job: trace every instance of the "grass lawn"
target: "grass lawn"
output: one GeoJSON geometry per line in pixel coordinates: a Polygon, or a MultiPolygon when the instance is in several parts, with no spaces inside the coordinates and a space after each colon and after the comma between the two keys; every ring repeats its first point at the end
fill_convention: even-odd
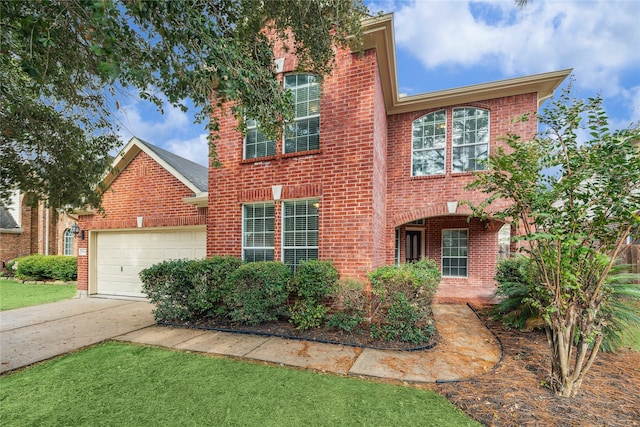
{"type": "Polygon", "coordinates": [[[22,426],[41,425],[139,426],[143,425],[264,426],[406,425],[433,426],[479,426],[436,392],[408,387],[284,368],[122,343],[107,342],[0,378],[0,425],[22,426]]]}
{"type": "Polygon", "coordinates": [[[23,307],[36,305],[53,302],[65,299],[71,298],[77,294],[76,285],[25,284],[10,280],[0,279],[0,311],[23,307]]]}

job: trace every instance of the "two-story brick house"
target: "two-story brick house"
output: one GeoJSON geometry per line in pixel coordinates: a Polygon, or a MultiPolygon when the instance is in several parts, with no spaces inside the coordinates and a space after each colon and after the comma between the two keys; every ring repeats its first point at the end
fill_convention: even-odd
{"type": "Polygon", "coordinates": [[[483,168],[481,161],[500,144],[500,137],[510,132],[531,138],[537,131],[535,120],[515,124],[513,118],[534,111],[569,74],[568,70],[412,96],[402,96],[398,93],[391,14],[364,22],[364,51],[337,50],[335,70],[322,81],[297,69],[296,57],[282,50],[275,55],[284,64],[278,76],[295,97],[296,119],[277,140],[267,140],[249,119],[246,137],[236,131],[237,121],[230,115],[220,116],[220,136],[216,151],[222,167],[209,169],[209,215],[207,225],[207,255],[222,254],[240,256],[246,260],[281,260],[293,266],[306,259],[333,259],[342,276],[366,280],[367,273],[377,266],[429,257],[439,262],[444,277],[438,295],[441,300],[487,299],[494,290],[493,277],[500,249],[499,234],[508,240],[509,229],[498,221],[469,219],[470,210],[462,201],[480,202],[483,195],[464,191],[474,172],[483,168]]]}
{"type": "Polygon", "coordinates": [[[294,267],[306,259],[332,259],[343,277],[357,278],[367,286],[367,274],[378,266],[429,257],[437,261],[444,275],[438,295],[440,301],[487,300],[494,290],[493,276],[499,253],[509,249],[509,227],[497,221],[469,219],[470,209],[461,202],[483,200],[483,195],[464,191],[476,171],[482,168],[482,162],[500,143],[500,137],[512,131],[527,138],[537,133],[536,121],[513,123],[514,117],[535,111],[569,74],[567,70],[411,96],[400,96],[397,85],[392,16],[388,15],[364,21],[364,46],[360,51],[337,50],[335,70],[323,80],[297,69],[296,58],[284,50],[277,51],[278,77],[295,97],[296,118],[276,140],[266,140],[254,122],[248,119],[246,136],[237,131],[237,122],[229,112],[220,115],[220,133],[215,147],[221,167],[208,168],[208,182],[189,174],[199,166],[134,138],[113,163],[118,171],[105,180],[104,216],[90,212],[80,216],[81,237],[79,241],[79,291],[91,294],[142,295],[134,273],[152,261],[142,258],[162,247],[175,247],[171,255],[200,256],[206,245],[206,255],[234,255],[247,261],[280,260],[294,267]]]}

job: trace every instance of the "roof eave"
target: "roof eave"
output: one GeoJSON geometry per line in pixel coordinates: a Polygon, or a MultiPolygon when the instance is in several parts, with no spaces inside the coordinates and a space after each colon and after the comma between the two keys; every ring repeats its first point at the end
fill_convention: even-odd
{"type": "Polygon", "coordinates": [[[183,198],[183,202],[198,207],[207,207],[208,205],[208,192],[204,192],[200,193],[195,195],[196,196],[187,197],[183,198]]]}

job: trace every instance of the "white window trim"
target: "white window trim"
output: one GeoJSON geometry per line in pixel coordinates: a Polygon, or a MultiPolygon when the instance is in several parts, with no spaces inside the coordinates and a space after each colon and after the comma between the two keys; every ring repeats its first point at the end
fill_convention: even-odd
{"type": "MultiPolygon", "coordinates": [[[[470,266],[469,265],[469,228],[451,228],[449,229],[442,229],[441,232],[441,267],[442,277],[451,278],[464,279],[468,278],[470,266]],[[466,245],[467,253],[466,257],[467,263],[466,270],[467,274],[464,276],[450,276],[444,274],[444,257],[445,259],[444,252],[444,233],[448,231],[466,231],[467,235],[467,247],[466,245]]],[[[464,258],[458,256],[456,257],[446,257],[449,258],[464,258]]]]}
{"type": "Polygon", "coordinates": [[[65,229],[64,233],[63,234],[63,252],[64,256],[73,256],[73,240],[74,236],[70,229],[65,229]],[[67,240],[68,236],[70,239],[70,241],[69,246],[67,240]],[[69,248],[69,253],[67,253],[67,248],[69,248]]]}
{"type": "Polygon", "coordinates": [[[299,202],[310,201],[320,203],[320,200],[317,198],[311,197],[313,198],[291,199],[283,200],[281,204],[281,259],[284,264],[285,262],[285,249],[316,249],[319,255],[320,237],[320,211],[318,207],[318,246],[285,246],[285,218],[286,220],[285,211],[285,204],[292,202],[299,202]]]}
{"type": "MultiPolygon", "coordinates": [[[[454,114],[455,110],[466,109],[473,108],[473,109],[486,111],[488,114],[487,133],[488,137],[488,141],[486,142],[487,148],[487,160],[491,154],[491,110],[484,108],[473,106],[459,106],[451,109],[452,132],[450,137],[451,149],[451,174],[464,174],[472,172],[480,171],[481,170],[476,170],[454,171],[453,158],[453,147],[454,149],[453,140],[453,125],[455,121],[454,114]]],[[[484,143],[476,143],[474,144],[469,144],[455,145],[455,147],[468,147],[486,144],[484,143]]]]}
{"type": "MultiPolygon", "coordinates": [[[[307,120],[318,117],[320,117],[320,107],[322,96],[322,89],[323,88],[319,87],[319,108],[317,114],[298,117],[294,117],[293,122],[291,123],[285,124],[285,128],[282,133],[282,154],[287,154],[300,153],[312,150],[306,150],[286,152],[286,126],[293,124],[295,124],[300,121],[307,120]]],[[[313,76],[318,79],[317,75],[310,73],[299,72],[297,73],[288,73],[284,76],[282,81],[284,89],[287,90],[286,81],[286,77],[296,75],[306,75],[313,76]]],[[[318,127],[318,136],[320,137],[321,133],[320,122],[319,120],[318,127]]],[[[320,83],[317,79],[315,83],[320,87],[320,83]]],[[[302,85],[299,87],[308,86],[312,86],[308,83],[306,85],[302,85]]]]}
{"type": "MultiPolygon", "coordinates": [[[[413,120],[411,124],[411,152],[410,175],[413,177],[441,176],[446,175],[447,169],[447,151],[448,141],[450,138],[447,131],[448,117],[448,109],[441,109],[423,115],[413,120]],[[419,120],[428,115],[435,114],[440,112],[445,112],[445,140],[444,147],[442,147],[444,160],[443,169],[443,173],[438,173],[422,175],[414,175],[414,152],[416,151],[413,147],[413,128],[415,121],[419,120]]],[[[432,148],[430,149],[422,149],[418,151],[431,151],[440,150],[440,148],[432,148]]]]}
{"type": "MultiPolygon", "coordinates": [[[[266,246],[262,247],[256,246],[245,246],[245,232],[246,234],[245,221],[246,217],[245,210],[245,206],[266,205],[270,203],[274,205],[274,226],[275,224],[275,205],[271,202],[259,202],[255,203],[246,203],[242,204],[242,221],[241,248],[242,246],[241,255],[241,259],[245,262],[245,249],[249,249],[266,250],[270,249],[274,251],[275,256],[275,241],[273,246],[268,247],[266,246]]],[[[275,234],[275,228],[274,231],[275,234]]]]}

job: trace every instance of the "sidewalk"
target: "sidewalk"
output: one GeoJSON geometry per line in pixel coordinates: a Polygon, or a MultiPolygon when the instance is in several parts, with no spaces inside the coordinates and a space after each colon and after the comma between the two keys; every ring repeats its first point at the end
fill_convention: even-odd
{"type": "Polygon", "coordinates": [[[413,382],[455,381],[480,375],[493,368],[500,361],[501,349],[495,338],[486,328],[471,309],[464,305],[435,305],[433,309],[440,340],[434,348],[415,352],[378,350],[262,336],[156,326],[151,313],[152,305],[145,301],[88,298],[68,300],[49,304],[0,312],[0,373],[16,369],[109,339],[266,362],[346,375],[374,377],[413,382]]]}
{"type": "Polygon", "coordinates": [[[455,381],[480,375],[493,368],[500,361],[501,349],[495,338],[486,328],[471,309],[464,305],[435,305],[433,309],[436,323],[440,336],[440,342],[432,349],[414,352],[377,350],[279,338],[201,330],[153,326],[128,333],[114,338],[118,340],[184,350],[241,358],[346,375],[374,377],[413,382],[455,381]]]}

